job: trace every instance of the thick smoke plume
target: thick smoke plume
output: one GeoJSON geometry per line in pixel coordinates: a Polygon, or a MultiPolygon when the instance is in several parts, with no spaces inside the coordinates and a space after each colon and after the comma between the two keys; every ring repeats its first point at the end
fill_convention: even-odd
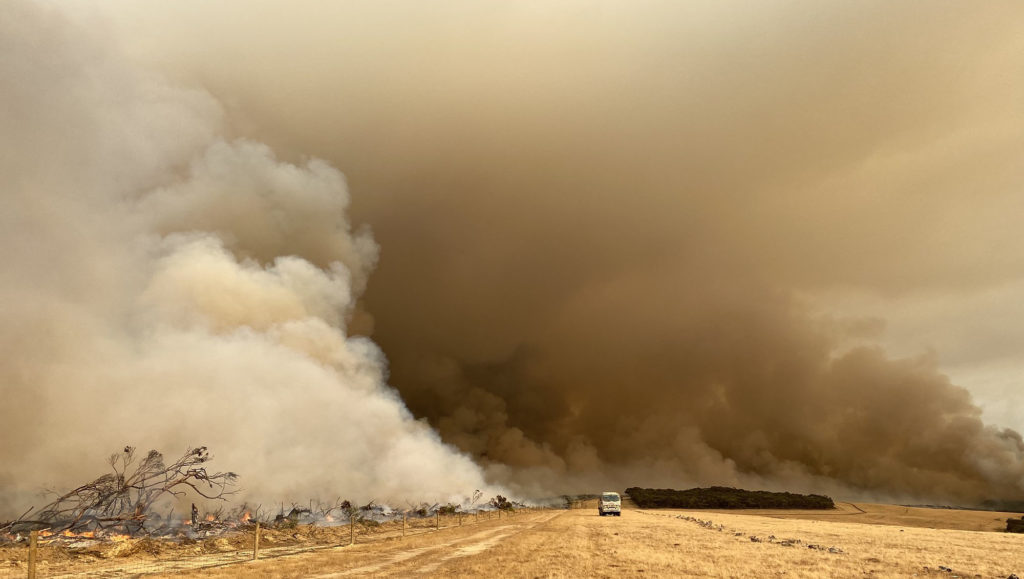
{"type": "MultiPolygon", "coordinates": [[[[294,155],[311,151],[343,167],[360,192],[352,211],[373,226],[384,255],[365,296],[374,324],[360,323],[390,357],[392,382],[416,414],[429,419],[445,438],[489,465],[491,473],[531,489],[723,483],[808,489],[876,497],[958,501],[1021,497],[1024,449],[1017,433],[987,424],[969,392],[943,375],[950,362],[987,367],[1019,358],[1022,247],[1016,223],[1024,207],[1020,154],[1024,132],[1021,3],[937,3],[705,2],[452,2],[319,5],[315,13],[268,3],[175,3],[174,8],[117,11],[135,55],[212,90],[230,104],[230,117],[244,131],[294,155]],[[887,318],[908,341],[890,349],[887,318]]],[[[988,411],[1013,402],[981,390],[988,411]]],[[[1012,427],[1024,424],[1019,414],[1002,414],[1012,427]]]]}
{"type": "MultiPolygon", "coordinates": [[[[485,466],[490,477],[533,492],[713,483],[910,500],[970,501],[1022,497],[1024,447],[1018,434],[983,420],[982,409],[1024,408],[1016,398],[947,377],[948,368],[1021,368],[1022,212],[1024,129],[1024,8],[1020,3],[762,2],[409,2],[319,4],[316,9],[258,1],[147,3],[109,0],[78,16],[110,27],[132,56],[226,102],[222,119],[208,97],[135,80],[112,87],[104,58],[76,48],[65,65],[28,43],[7,68],[35,59],[68,70],[42,80],[40,64],[15,69],[29,109],[4,122],[47,127],[4,132],[5,173],[23,181],[18,221],[2,231],[14,264],[5,269],[5,332],[12,334],[11,400],[83,408],[97,387],[119,391],[116,413],[97,402],[94,412],[149,425],[167,407],[137,402],[162,387],[183,424],[192,413],[236,408],[229,445],[249,443],[243,426],[278,412],[261,404],[302,405],[301,395],[325,368],[377,385],[380,363],[349,364],[375,348],[331,329],[369,336],[388,354],[391,382],[412,411],[485,466]],[[302,158],[310,153],[343,168],[357,192],[350,215],[372,226],[382,259],[367,282],[374,254],[366,237],[329,225],[318,205],[338,173],[302,158]],[[217,143],[219,121],[250,141],[217,143]],[[270,143],[288,165],[251,141],[270,143]]],[[[265,431],[299,464],[313,420],[265,431]]],[[[332,396],[317,397],[317,413],[334,407],[342,433],[365,411],[332,396]]],[[[1005,426],[1024,427],[1024,413],[1003,412],[1005,426]]]]}
{"type": "Polygon", "coordinates": [[[323,161],[280,162],[265,144],[227,138],[220,105],[204,91],[180,89],[129,66],[115,48],[70,23],[51,8],[18,0],[0,4],[0,181],[4,209],[0,214],[0,240],[6,257],[0,275],[0,382],[4,399],[0,409],[0,510],[7,514],[39,501],[33,496],[44,484],[62,488],[96,476],[108,454],[128,444],[175,453],[191,445],[208,444],[221,468],[237,471],[249,499],[271,502],[347,496],[355,500],[446,500],[485,487],[480,469],[411,415],[385,381],[383,355],[369,339],[349,336],[347,326],[379,251],[368,231],[354,231],[347,219],[348,191],[342,173],[323,161]]]}

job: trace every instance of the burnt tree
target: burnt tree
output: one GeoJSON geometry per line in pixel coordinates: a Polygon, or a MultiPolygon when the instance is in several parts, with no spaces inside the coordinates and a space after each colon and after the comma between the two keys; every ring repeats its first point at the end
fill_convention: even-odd
{"type": "Polygon", "coordinates": [[[4,526],[8,528],[35,529],[48,528],[56,532],[65,531],[110,530],[133,534],[140,532],[156,501],[166,496],[183,496],[189,491],[208,499],[224,499],[235,491],[230,489],[237,480],[237,474],[230,472],[208,472],[204,465],[212,459],[206,447],[189,448],[182,457],[168,464],[160,452],[151,449],[141,460],[137,459],[135,447],[126,446],[122,452],[111,455],[108,462],[113,471],[61,495],[30,517],[31,510],[20,518],[4,526]]]}

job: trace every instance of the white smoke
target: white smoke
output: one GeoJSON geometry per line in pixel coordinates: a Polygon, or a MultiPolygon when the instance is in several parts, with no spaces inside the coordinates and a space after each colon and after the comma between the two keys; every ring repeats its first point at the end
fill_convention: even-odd
{"type": "Polygon", "coordinates": [[[486,487],[478,466],[446,445],[426,425],[415,420],[386,382],[385,357],[370,340],[349,334],[346,327],[377,258],[378,248],[367,231],[354,232],[345,215],[349,197],[342,173],[322,161],[286,164],[260,143],[230,139],[218,103],[202,91],[178,88],[133,68],[99,37],[73,27],[53,8],[16,0],[0,3],[0,196],[0,235],[6,262],[0,273],[0,374],[2,442],[0,449],[0,512],[20,508],[41,485],[66,486],[101,474],[104,457],[127,444],[177,454],[188,445],[206,445],[215,453],[215,468],[239,472],[247,497],[273,502],[317,498],[446,500],[486,487]]]}

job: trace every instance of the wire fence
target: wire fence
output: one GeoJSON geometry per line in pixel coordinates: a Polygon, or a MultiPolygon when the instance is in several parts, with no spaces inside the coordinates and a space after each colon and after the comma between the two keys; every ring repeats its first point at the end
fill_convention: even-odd
{"type": "MultiPolygon", "coordinates": [[[[180,539],[145,537],[115,540],[90,538],[72,535],[48,535],[37,530],[0,545],[0,579],[61,579],[142,577],[149,575],[171,575],[230,567],[251,561],[293,556],[352,545],[396,540],[489,521],[509,520],[536,509],[483,510],[450,514],[432,513],[425,515],[398,513],[380,520],[365,520],[330,526],[292,524],[254,525],[196,539],[180,539]]],[[[243,574],[251,575],[247,568],[243,574]]]]}

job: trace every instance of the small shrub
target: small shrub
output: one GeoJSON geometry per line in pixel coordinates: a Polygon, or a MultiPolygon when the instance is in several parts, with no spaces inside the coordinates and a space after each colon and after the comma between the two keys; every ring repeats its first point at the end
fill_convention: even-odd
{"type": "Polygon", "coordinates": [[[493,507],[500,510],[508,510],[513,508],[512,503],[507,499],[501,495],[497,495],[488,502],[493,507]]]}

